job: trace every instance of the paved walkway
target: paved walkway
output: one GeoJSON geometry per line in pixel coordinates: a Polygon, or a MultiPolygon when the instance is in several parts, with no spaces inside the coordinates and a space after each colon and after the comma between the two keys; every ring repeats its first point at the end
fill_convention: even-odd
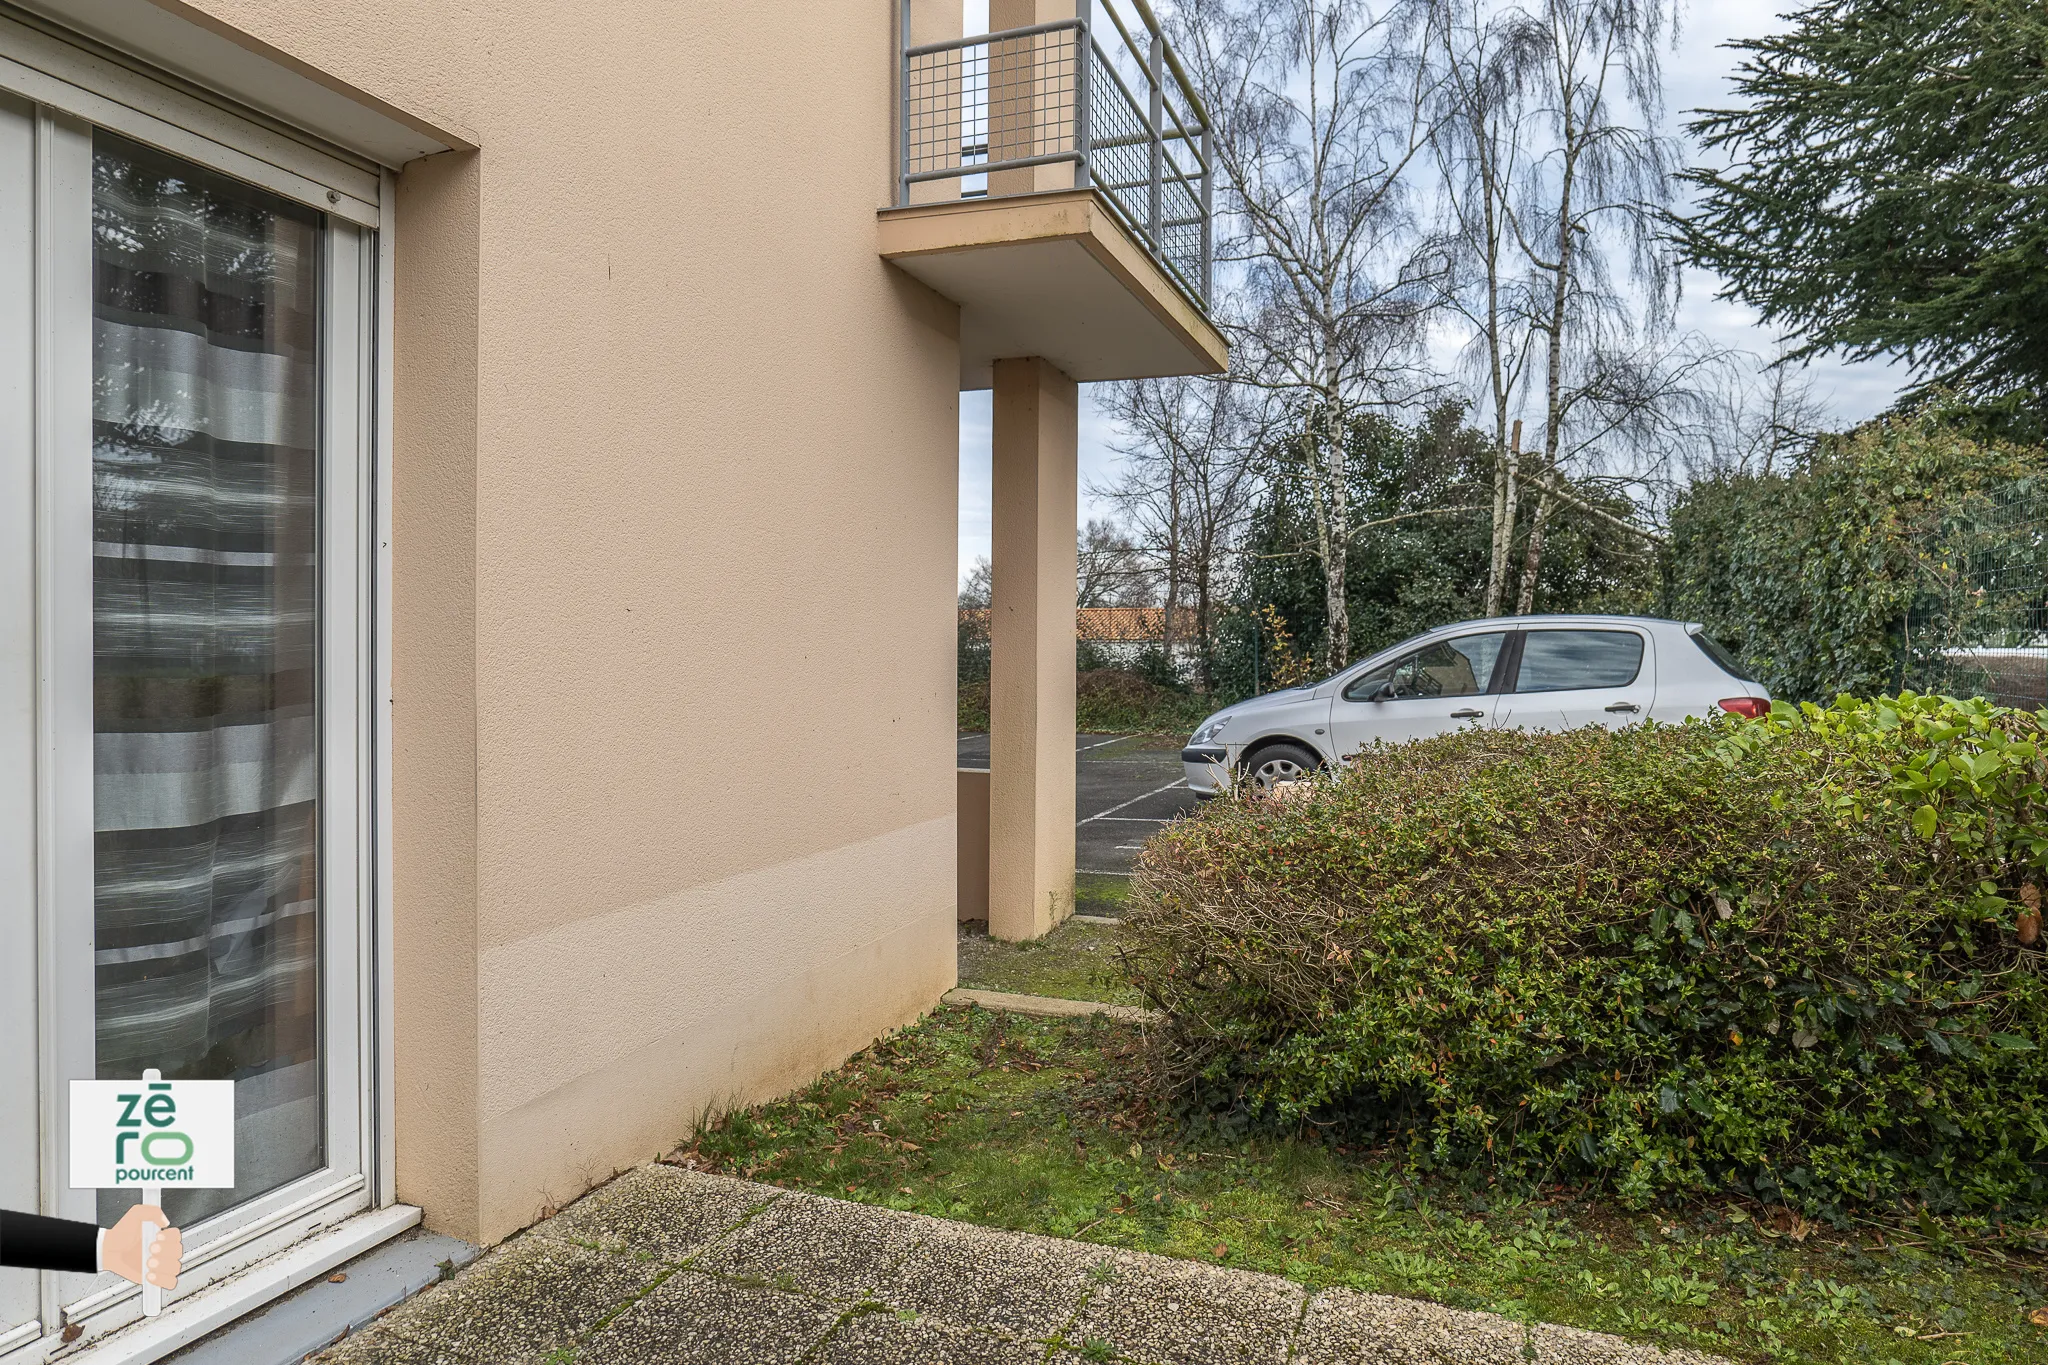
{"type": "Polygon", "coordinates": [[[1659,1352],[1609,1337],[1339,1289],[1312,1293],[1285,1279],[1051,1238],[987,1229],[653,1165],[627,1173],[314,1359],[328,1365],[760,1365],[1013,1365],[1115,1361],[1165,1365],[1362,1365],[1369,1363],[1476,1365],[1710,1363],[1708,1356],[1659,1352]]]}

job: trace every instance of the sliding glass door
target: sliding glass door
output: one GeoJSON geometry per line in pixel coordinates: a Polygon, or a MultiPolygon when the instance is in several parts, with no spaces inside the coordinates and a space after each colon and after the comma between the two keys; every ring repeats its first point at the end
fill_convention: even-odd
{"type": "MultiPolygon", "coordinates": [[[[238,1098],[237,1188],[166,1192],[166,1214],[186,1225],[318,1169],[322,1160],[320,1050],[319,440],[320,215],[103,132],[93,147],[93,602],[95,1070],[103,1078],[133,1077],[153,1065],[170,1078],[235,1078],[238,1098]]],[[[103,1190],[98,1215],[110,1223],[135,1195],[103,1190]]]]}
{"type": "MultiPolygon", "coordinates": [[[[236,1082],[236,1186],[164,1192],[166,1213],[186,1230],[187,1294],[369,1204],[370,1133],[369,435],[374,235],[311,204],[226,174],[218,167],[37,106],[0,103],[0,180],[34,192],[0,197],[0,602],[0,1037],[33,1045],[0,1049],[0,1204],[111,1224],[136,1194],[69,1189],[64,1081],[83,1077],[227,1079],[236,1082]],[[30,308],[4,306],[25,289],[30,308]]],[[[0,1283],[0,1353],[70,1324],[101,1332],[135,1316],[134,1289],[110,1277],[7,1275],[0,1283]]]]}

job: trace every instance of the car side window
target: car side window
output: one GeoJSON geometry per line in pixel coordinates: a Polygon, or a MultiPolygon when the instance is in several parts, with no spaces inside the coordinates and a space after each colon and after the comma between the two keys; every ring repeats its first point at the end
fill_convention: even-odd
{"type": "Polygon", "coordinates": [[[1343,690],[1344,700],[1369,702],[1385,690],[1387,699],[1450,698],[1484,694],[1489,686],[1507,633],[1489,632],[1434,642],[1356,679],[1343,690]]]}
{"type": "Polygon", "coordinates": [[[1643,637],[1631,631],[1593,630],[1532,630],[1525,636],[1515,692],[1526,693],[1627,686],[1637,680],[1643,656],[1643,637]]]}

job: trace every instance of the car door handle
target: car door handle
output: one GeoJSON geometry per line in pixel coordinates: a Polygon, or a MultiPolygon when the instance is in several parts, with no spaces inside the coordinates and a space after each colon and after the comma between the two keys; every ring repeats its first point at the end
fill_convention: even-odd
{"type": "Polygon", "coordinates": [[[1450,712],[1450,718],[1458,719],[1479,718],[1484,716],[1484,710],[1467,708],[1450,712]]]}
{"type": "Polygon", "coordinates": [[[1631,702],[1623,701],[1610,704],[1604,708],[1608,713],[1634,713],[1640,711],[1639,705],[1631,702]]]}

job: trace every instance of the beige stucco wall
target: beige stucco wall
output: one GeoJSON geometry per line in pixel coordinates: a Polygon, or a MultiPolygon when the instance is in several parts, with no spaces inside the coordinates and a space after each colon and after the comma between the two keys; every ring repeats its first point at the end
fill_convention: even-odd
{"type": "Polygon", "coordinates": [[[953,981],[957,310],[877,258],[875,213],[890,193],[894,71],[891,0],[836,5],[540,0],[480,7],[443,0],[192,0],[196,7],[378,98],[470,130],[482,150],[417,162],[400,176],[395,364],[394,716],[399,1192],[445,1231],[493,1241],[615,1169],[663,1151],[706,1109],[791,1088],[929,1006],[953,981]]]}

